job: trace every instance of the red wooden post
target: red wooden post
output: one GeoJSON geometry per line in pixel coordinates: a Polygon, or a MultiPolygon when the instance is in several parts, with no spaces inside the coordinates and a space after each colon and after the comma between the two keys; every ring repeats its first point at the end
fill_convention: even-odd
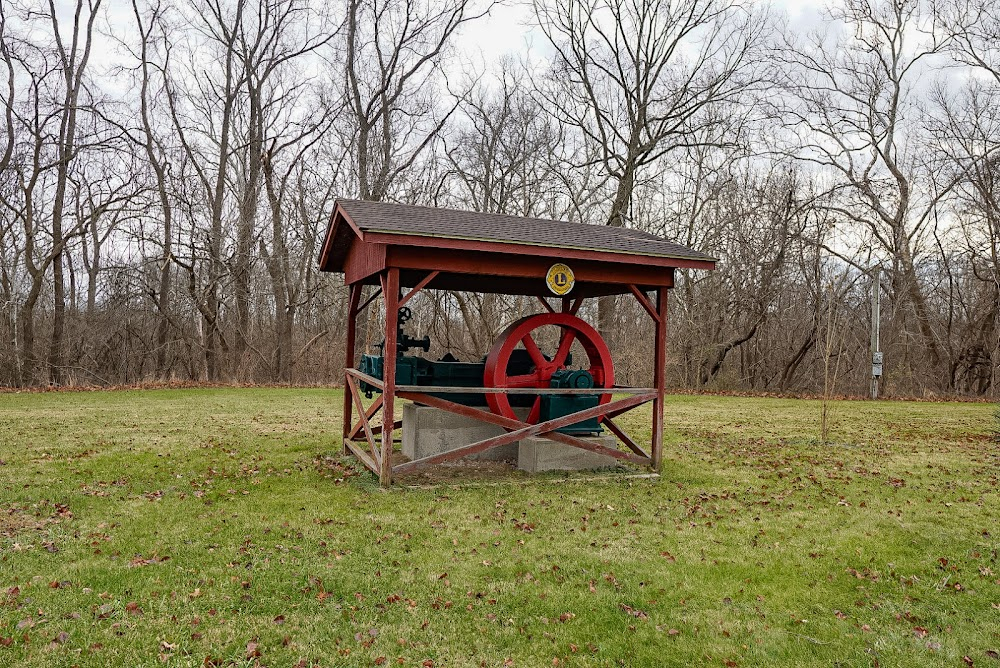
{"type": "Polygon", "coordinates": [[[667,323],[667,288],[661,287],[657,289],[656,308],[657,318],[655,323],[654,362],[654,385],[656,389],[656,398],[653,403],[652,432],[652,449],[651,453],[652,465],[655,471],[660,472],[662,464],[665,388],[666,343],[667,323]]]}
{"type": "MultiPolygon", "coordinates": [[[[345,369],[353,368],[356,342],[356,319],[362,288],[360,284],[352,284],[350,288],[349,307],[347,315],[347,338],[345,352],[345,369]]],[[[343,418],[343,439],[348,439],[351,435],[353,407],[350,386],[345,372],[343,418]]],[[[345,455],[351,453],[345,442],[343,446],[345,455]]]]}
{"type": "Polygon", "coordinates": [[[397,333],[399,290],[399,268],[391,268],[387,270],[384,284],[385,324],[385,342],[383,354],[384,363],[383,368],[383,423],[386,427],[382,431],[380,486],[387,487],[391,484],[392,466],[391,457],[393,445],[393,427],[395,420],[394,409],[395,379],[397,348],[397,333]]]}

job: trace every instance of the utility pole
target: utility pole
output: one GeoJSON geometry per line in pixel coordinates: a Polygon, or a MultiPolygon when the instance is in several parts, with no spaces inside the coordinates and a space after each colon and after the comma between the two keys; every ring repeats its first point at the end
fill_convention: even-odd
{"type": "Polygon", "coordinates": [[[876,265],[873,270],[872,281],[872,289],[871,338],[872,369],[871,390],[871,397],[874,401],[878,396],[879,384],[883,368],[883,355],[880,348],[880,266],[876,265]]]}

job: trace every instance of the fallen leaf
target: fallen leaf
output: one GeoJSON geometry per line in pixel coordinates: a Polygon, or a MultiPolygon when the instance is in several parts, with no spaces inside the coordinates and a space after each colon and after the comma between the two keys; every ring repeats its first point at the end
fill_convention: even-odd
{"type": "Polygon", "coordinates": [[[246,651],[246,658],[251,659],[256,658],[261,656],[258,643],[254,641],[247,642],[246,651]]]}
{"type": "Polygon", "coordinates": [[[643,611],[639,609],[634,608],[625,604],[620,604],[620,608],[625,612],[630,615],[642,620],[648,619],[648,614],[643,611]]]}

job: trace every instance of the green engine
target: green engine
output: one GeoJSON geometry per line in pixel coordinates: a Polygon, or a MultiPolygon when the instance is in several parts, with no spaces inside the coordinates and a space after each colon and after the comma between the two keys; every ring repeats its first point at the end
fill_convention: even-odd
{"type": "MultiPolygon", "coordinates": [[[[409,308],[400,308],[395,378],[395,384],[426,387],[429,395],[473,407],[487,407],[486,395],[482,392],[456,393],[433,393],[433,387],[480,388],[484,386],[486,359],[480,362],[460,362],[448,352],[438,361],[403,354],[414,347],[429,353],[430,345],[429,337],[416,339],[403,333],[402,325],[411,318],[409,308]]],[[[537,422],[546,421],[598,406],[601,394],[529,394],[507,393],[511,407],[532,410],[538,399],[537,422]]],[[[561,368],[552,372],[547,384],[552,388],[587,389],[595,387],[595,379],[589,370],[561,368]]],[[[515,349],[509,357],[506,368],[508,376],[520,376],[534,373],[535,364],[526,349],[515,349]]],[[[381,355],[362,355],[359,371],[380,380],[384,377],[385,356],[381,355]]],[[[601,433],[602,429],[597,418],[591,418],[556,430],[563,433],[586,435],[601,433]]],[[[370,397],[381,390],[363,381],[360,388],[370,397]]],[[[572,358],[567,355],[566,366],[572,363],[572,358]]],[[[384,351],[384,343],[378,345],[384,351]]],[[[552,361],[547,354],[545,360],[552,361]]]]}

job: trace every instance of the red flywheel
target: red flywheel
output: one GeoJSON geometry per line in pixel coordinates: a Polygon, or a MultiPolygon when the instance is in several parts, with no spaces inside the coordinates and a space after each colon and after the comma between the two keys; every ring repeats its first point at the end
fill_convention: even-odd
{"type": "MultiPolygon", "coordinates": [[[[525,317],[514,322],[502,332],[486,358],[484,378],[484,387],[501,388],[549,388],[552,376],[556,371],[567,368],[567,361],[573,341],[579,341],[588,357],[589,371],[594,378],[595,388],[611,388],[615,385],[613,363],[609,348],[596,330],[580,318],[566,313],[545,313],[525,317]],[[559,327],[558,343],[553,355],[544,355],[533,334],[547,326],[559,327]],[[523,345],[533,364],[528,373],[509,373],[511,356],[519,344],[523,345]]],[[[506,393],[488,393],[486,399],[492,413],[518,420],[506,393]]],[[[538,422],[541,401],[539,396],[533,403],[526,422],[533,424],[538,422]]],[[[612,397],[611,393],[603,393],[598,401],[601,405],[609,403],[612,397]]]]}

